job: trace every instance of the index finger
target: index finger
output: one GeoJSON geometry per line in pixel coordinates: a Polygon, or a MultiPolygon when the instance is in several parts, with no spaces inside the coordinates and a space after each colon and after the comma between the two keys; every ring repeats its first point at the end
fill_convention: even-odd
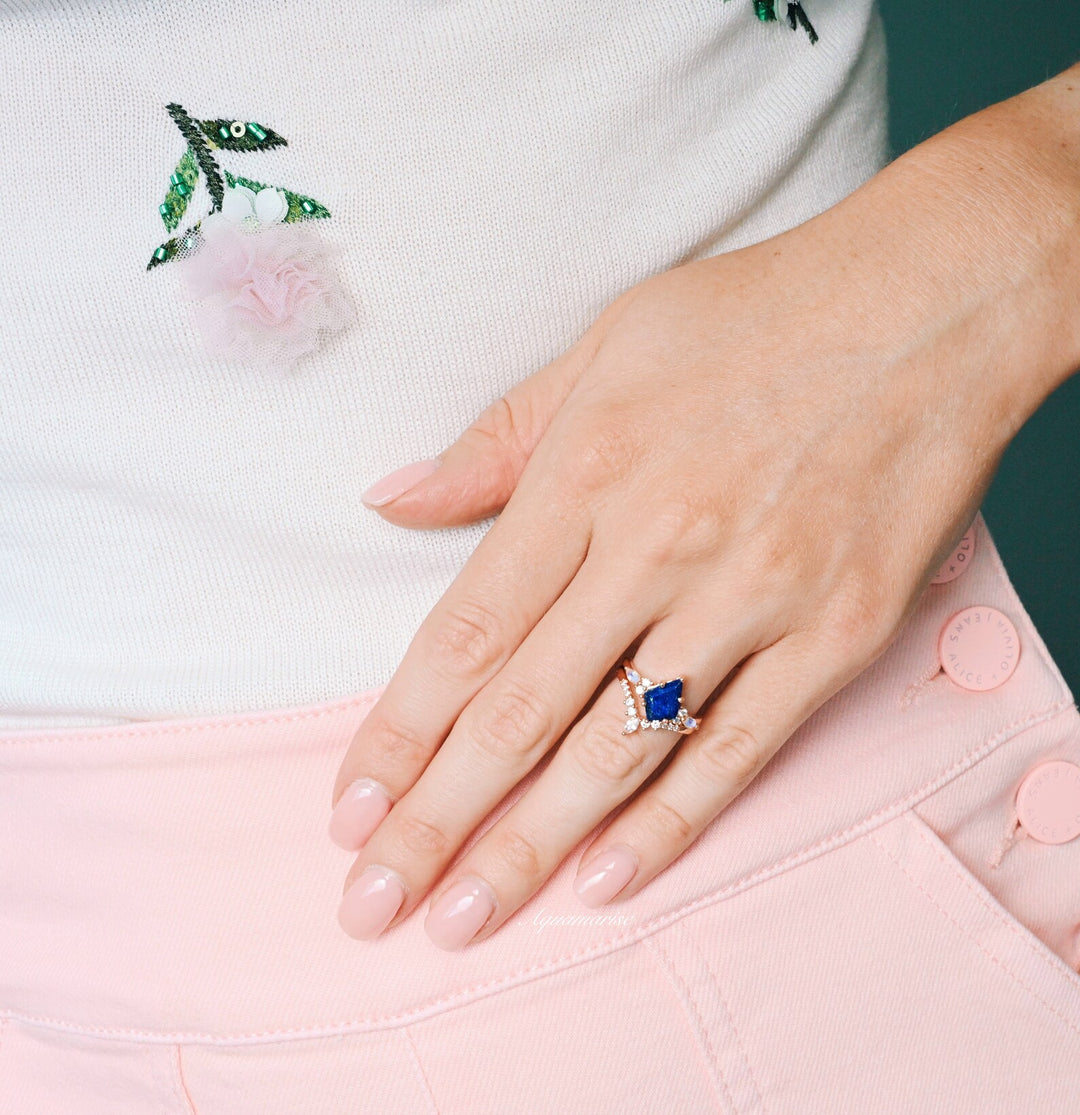
{"type": "MultiPolygon", "coordinates": [[[[361,777],[376,780],[389,794],[384,811],[415,783],[469,701],[498,672],[570,582],[585,559],[589,541],[589,525],[583,514],[559,503],[541,484],[535,494],[525,471],[512,498],[413,637],[400,664],[352,739],[335,781],[332,804],[335,809],[347,788],[361,777]]],[[[335,840],[355,850],[368,836],[347,818],[330,829],[335,840]]],[[[374,829],[381,816],[362,826],[374,829]]]]}

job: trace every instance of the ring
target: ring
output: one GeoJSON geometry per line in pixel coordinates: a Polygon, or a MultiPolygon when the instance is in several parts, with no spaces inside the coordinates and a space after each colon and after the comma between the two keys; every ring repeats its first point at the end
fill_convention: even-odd
{"type": "Polygon", "coordinates": [[[641,675],[635,668],[631,660],[627,658],[620,669],[620,683],[624,692],[627,719],[623,734],[629,734],[638,730],[665,728],[686,735],[699,727],[699,721],[691,716],[681,702],[683,686],[683,678],[656,683],[641,675]]]}

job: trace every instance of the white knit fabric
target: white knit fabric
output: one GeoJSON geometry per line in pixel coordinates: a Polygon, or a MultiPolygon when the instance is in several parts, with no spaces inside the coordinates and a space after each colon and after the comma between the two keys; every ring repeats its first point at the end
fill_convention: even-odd
{"type": "Polygon", "coordinates": [[[391,526],[361,504],[361,492],[394,467],[438,454],[500,393],[568,348],[613,298],[646,276],[773,235],[833,205],[886,160],[883,32],[871,0],[803,0],[820,38],[756,19],[751,0],[0,0],[0,727],[80,726],[283,707],[328,700],[386,682],[421,622],[491,524],[419,532],[391,526]],[[185,143],[164,107],[175,100],[195,117],[260,121],[289,141],[274,151],[220,154],[229,170],[315,197],[333,214],[316,228],[339,249],[339,273],[359,313],[353,326],[287,373],[209,360],[187,314],[175,261],[145,271],[152,250],[167,237],[157,210],[185,143]]]}

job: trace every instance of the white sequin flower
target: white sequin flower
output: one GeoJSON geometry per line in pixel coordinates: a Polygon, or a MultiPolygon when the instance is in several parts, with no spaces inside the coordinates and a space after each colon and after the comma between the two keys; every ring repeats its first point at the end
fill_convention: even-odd
{"type": "Polygon", "coordinates": [[[283,191],[270,187],[264,188],[256,192],[242,185],[226,187],[221,208],[222,214],[234,224],[246,224],[269,225],[282,222],[289,211],[288,201],[283,191]]]}

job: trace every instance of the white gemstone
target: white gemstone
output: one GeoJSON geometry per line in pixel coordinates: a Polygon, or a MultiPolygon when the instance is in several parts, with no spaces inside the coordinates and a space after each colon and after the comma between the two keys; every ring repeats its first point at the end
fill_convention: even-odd
{"type": "Polygon", "coordinates": [[[641,685],[636,685],[635,690],[639,695],[644,693],[644,687],[641,685]]]}
{"type": "Polygon", "coordinates": [[[636,717],[627,718],[625,732],[629,733],[634,731],[638,728],[639,722],[636,717]]]}
{"type": "Polygon", "coordinates": [[[626,669],[626,676],[630,682],[637,683],[640,679],[640,675],[635,671],[631,669],[626,669]]]}
{"type": "Polygon", "coordinates": [[[694,728],[697,726],[697,722],[694,718],[688,717],[687,718],[684,725],[688,728],[694,728]]]}
{"type": "Polygon", "coordinates": [[[626,707],[632,709],[636,706],[633,698],[628,697],[625,701],[626,707]]]}
{"type": "Polygon", "coordinates": [[[647,678],[641,677],[641,684],[646,688],[652,687],[653,683],[647,678]]]}

